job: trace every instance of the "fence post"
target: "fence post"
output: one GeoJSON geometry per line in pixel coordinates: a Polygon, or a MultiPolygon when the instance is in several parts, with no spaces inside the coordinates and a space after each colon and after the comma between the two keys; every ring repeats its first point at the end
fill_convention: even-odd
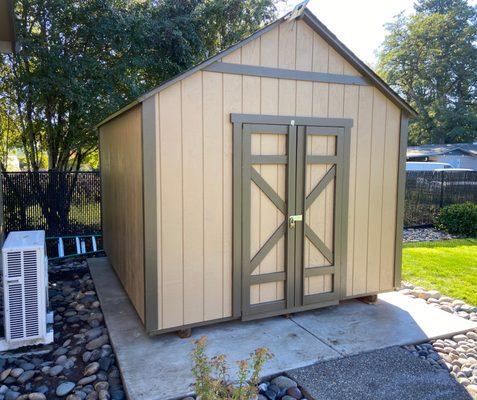
{"type": "Polygon", "coordinates": [[[439,208],[440,210],[443,206],[444,187],[444,171],[441,171],[441,178],[440,195],[439,208]]]}

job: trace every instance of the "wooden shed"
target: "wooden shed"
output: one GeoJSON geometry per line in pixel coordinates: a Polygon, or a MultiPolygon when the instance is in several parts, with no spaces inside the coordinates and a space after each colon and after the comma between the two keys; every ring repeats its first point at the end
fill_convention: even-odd
{"type": "Polygon", "coordinates": [[[247,320],[328,306],[345,299],[367,296],[391,290],[400,284],[402,227],[408,118],[416,112],[333,35],[308,9],[297,19],[281,18],[234,46],[152,90],[99,124],[101,159],[104,249],[148,333],[158,333],[235,319],[247,320]]]}

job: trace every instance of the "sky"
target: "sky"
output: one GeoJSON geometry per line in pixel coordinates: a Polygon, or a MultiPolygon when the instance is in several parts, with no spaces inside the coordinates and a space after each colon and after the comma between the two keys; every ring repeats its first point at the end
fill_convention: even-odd
{"type": "MultiPolygon", "coordinates": [[[[375,66],[376,60],[375,52],[381,44],[385,36],[384,24],[393,20],[393,17],[403,11],[407,14],[412,14],[414,0],[310,0],[308,7],[337,37],[361,59],[371,66],[375,66]]],[[[286,6],[281,6],[280,15],[291,9],[302,0],[288,0],[286,6]]],[[[476,0],[472,0],[471,3],[476,3],[476,0]]]]}

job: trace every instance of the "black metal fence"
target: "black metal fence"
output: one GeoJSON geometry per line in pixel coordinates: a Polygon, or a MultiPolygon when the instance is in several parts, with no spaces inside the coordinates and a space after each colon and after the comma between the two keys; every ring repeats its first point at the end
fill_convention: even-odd
{"type": "MultiPolygon", "coordinates": [[[[4,227],[5,233],[16,230],[44,229],[48,236],[85,235],[101,233],[101,184],[99,172],[66,173],[62,172],[14,172],[2,174],[4,227]]],[[[434,171],[407,171],[404,226],[409,227],[432,225],[440,208],[447,205],[469,201],[477,204],[477,171],[466,172],[434,171]]]]}
{"type": "Polygon", "coordinates": [[[405,206],[404,227],[415,227],[431,225],[435,222],[435,218],[440,209],[445,206],[457,203],[472,202],[477,203],[477,171],[407,171],[405,202],[405,206]]]}
{"type": "Polygon", "coordinates": [[[101,184],[99,172],[80,172],[76,173],[60,172],[12,172],[2,174],[4,227],[5,233],[17,230],[26,230],[45,229],[47,236],[81,235],[101,233],[101,184]]]}

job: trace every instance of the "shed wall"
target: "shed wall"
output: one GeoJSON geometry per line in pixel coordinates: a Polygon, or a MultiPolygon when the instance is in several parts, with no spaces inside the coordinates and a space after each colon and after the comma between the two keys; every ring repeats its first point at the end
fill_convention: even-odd
{"type": "MultiPolygon", "coordinates": [[[[351,132],[347,261],[345,279],[346,291],[342,297],[351,297],[393,289],[400,118],[401,111],[375,87],[299,81],[199,71],[157,94],[158,112],[156,173],[158,185],[158,293],[159,297],[158,330],[232,316],[232,129],[230,113],[352,118],[355,122],[351,132]]],[[[360,76],[354,69],[303,21],[291,24],[285,23],[223,58],[224,62],[360,76]]],[[[283,296],[279,288],[258,288],[254,296],[261,296],[260,291],[267,290],[266,297],[283,296]]]]}
{"type": "Polygon", "coordinates": [[[140,317],[144,322],[144,247],[143,224],[143,194],[141,119],[141,106],[139,105],[124,113],[100,127],[100,147],[102,191],[103,242],[105,251],[115,271],[140,317]]]}

